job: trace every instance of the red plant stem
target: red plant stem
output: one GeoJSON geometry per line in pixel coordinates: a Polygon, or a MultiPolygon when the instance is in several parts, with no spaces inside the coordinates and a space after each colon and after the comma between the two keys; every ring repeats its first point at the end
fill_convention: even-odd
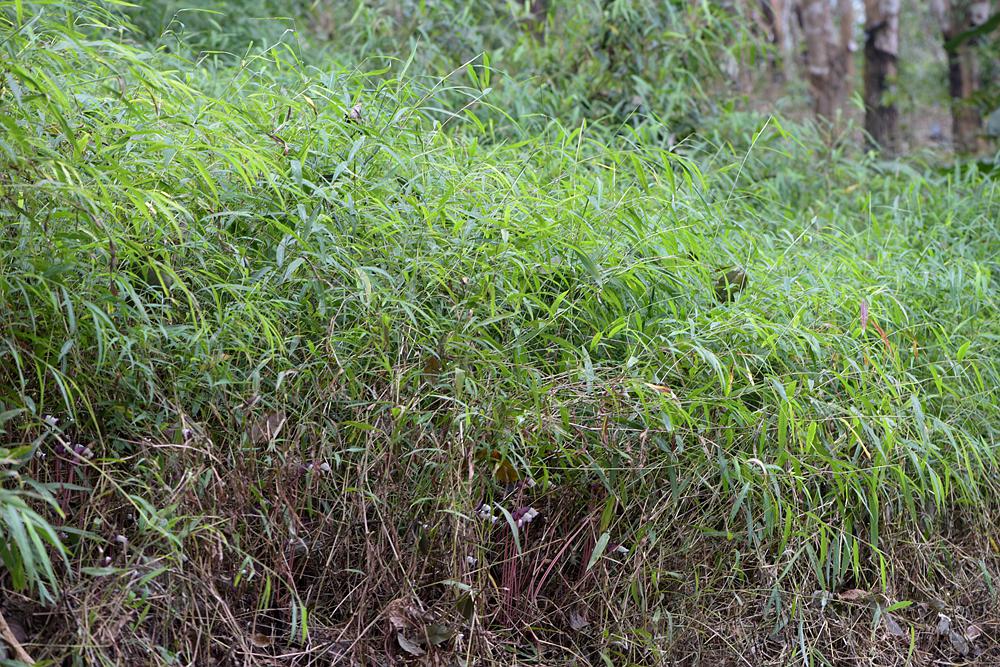
{"type": "Polygon", "coordinates": [[[589,523],[589,519],[584,519],[576,530],[565,540],[564,544],[549,564],[542,576],[538,579],[529,599],[535,602],[542,588],[551,575],[552,571],[565,553],[572,545],[575,539],[584,529],[589,523]]]}

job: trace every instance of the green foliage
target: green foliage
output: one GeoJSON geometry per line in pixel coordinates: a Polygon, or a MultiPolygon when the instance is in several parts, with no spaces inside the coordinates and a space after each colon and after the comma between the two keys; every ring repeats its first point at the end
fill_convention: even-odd
{"type": "Polygon", "coordinates": [[[235,3],[222,0],[151,0],[129,6],[125,13],[142,41],[166,50],[198,53],[203,56],[209,53],[241,54],[253,45],[266,48],[283,41],[296,39],[294,33],[302,27],[300,17],[311,3],[304,0],[254,0],[235,3]]]}
{"type": "MultiPolygon", "coordinates": [[[[58,506],[48,489],[28,478],[22,478],[17,470],[36,452],[36,446],[23,445],[15,448],[0,447],[0,479],[4,485],[0,489],[0,559],[10,578],[10,585],[18,592],[32,587],[43,601],[53,602],[59,591],[58,579],[50,557],[50,551],[64,556],[63,546],[52,525],[33,506],[46,505],[58,515],[58,506]]],[[[18,416],[19,410],[4,410],[0,402],[0,427],[18,416]]]]}
{"type": "Polygon", "coordinates": [[[947,41],[944,45],[945,50],[951,52],[957,51],[962,45],[981,37],[987,35],[996,30],[1000,25],[1000,11],[989,17],[986,21],[970,29],[962,31],[947,41]]]}
{"type": "Polygon", "coordinates": [[[10,578],[14,590],[21,591],[30,586],[36,590],[40,598],[45,601],[55,601],[53,596],[59,592],[59,584],[50,557],[50,549],[61,553],[62,545],[55,531],[48,521],[29,505],[29,501],[46,500],[55,506],[50,496],[0,489],[0,515],[2,519],[0,526],[0,558],[10,578]]]}
{"type": "MultiPolygon", "coordinates": [[[[973,168],[938,174],[920,164],[880,164],[802,126],[736,111],[698,118],[698,131],[682,142],[667,121],[700,105],[686,100],[727,31],[709,3],[566,3],[543,45],[527,31],[511,45],[492,31],[520,29],[520,2],[450,14],[453,4],[403,2],[399,14],[359,5],[336,44],[303,52],[268,42],[234,57],[163,48],[150,13],[131,13],[151,48],[98,8],[0,3],[0,407],[11,452],[28,445],[49,455],[22,464],[25,475],[64,490],[80,584],[111,593],[94,602],[128,629],[107,647],[96,610],[78,632],[95,634],[77,650],[91,663],[157,658],[205,664],[214,647],[205,625],[245,643],[245,618],[286,609],[281,634],[296,643],[317,627],[375,627],[399,595],[433,596],[438,609],[472,608],[490,628],[509,628],[503,615],[585,604],[628,640],[587,648],[644,665],[664,659],[673,633],[648,619],[666,614],[676,572],[712,548],[707,568],[732,585],[746,585],[752,567],[775,573],[763,586],[775,624],[794,624],[799,595],[858,586],[889,591],[894,545],[966,524],[990,526],[998,469],[998,276],[1000,199],[995,181],[973,168]],[[482,528],[474,510],[483,500],[502,509],[501,528],[482,528]],[[527,527],[518,504],[537,506],[551,533],[527,527]],[[511,562],[535,577],[519,598],[508,583],[521,581],[511,562]],[[653,111],[625,123],[632,94],[653,111]],[[442,39],[455,20],[483,28],[442,39]],[[631,569],[611,569],[623,549],[631,569]],[[632,39],[650,50],[624,55],[632,39]],[[68,443],[86,443],[91,459],[68,443]]],[[[56,514],[38,497],[3,489],[9,578],[55,595],[56,514]]],[[[254,31],[237,25],[224,38],[233,45],[254,31]]]]}

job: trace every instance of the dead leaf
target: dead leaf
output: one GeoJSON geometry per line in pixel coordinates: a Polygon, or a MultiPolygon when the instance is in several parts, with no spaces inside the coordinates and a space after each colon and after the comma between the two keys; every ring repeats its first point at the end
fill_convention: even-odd
{"type": "Polygon", "coordinates": [[[952,630],[949,634],[949,639],[954,649],[963,656],[966,656],[970,654],[971,650],[970,644],[968,642],[962,635],[952,630]]]}
{"type": "Polygon", "coordinates": [[[362,104],[359,102],[354,105],[347,113],[345,116],[345,120],[353,123],[360,124],[362,121],[362,104]]]}
{"type": "Polygon", "coordinates": [[[283,411],[276,411],[267,414],[259,420],[251,427],[250,434],[250,438],[254,445],[259,445],[267,444],[272,441],[277,437],[287,421],[287,414],[283,411]]]}
{"type": "Polygon", "coordinates": [[[964,634],[965,638],[971,642],[981,636],[982,632],[981,628],[975,624],[970,624],[967,628],[964,634]]]}
{"type": "Polygon", "coordinates": [[[405,636],[403,632],[397,632],[397,640],[401,648],[412,656],[419,657],[425,655],[426,651],[418,644],[412,641],[405,636]]]}
{"type": "Polygon", "coordinates": [[[449,641],[455,636],[456,632],[452,629],[440,623],[436,623],[428,626],[426,630],[427,641],[434,646],[438,646],[449,641]]]}
{"type": "Polygon", "coordinates": [[[289,146],[287,142],[279,136],[273,133],[268,133],[269,138],[270,138],[282,148],[283,154],[287,155],[289,152],[289,146]]]}
{"type": "Polygon", "coordinates": [[[272,637],[261,633],[253,633],[250,637],[250,641],[253,646],[259,648],[266,648],[272,645],[272,637]]]}
{"type": "Polygon", "coordinates": [[[428,356],[425,362],[423,370],[425,376],[430,376],[438,374],[441,370],[442,366],[441,361],[438,357],[432,354],[428,356]]]}
{"type": "Polygon", "coordinates": [[[504,459],[497,464],[494,470],[494,477],[500,482],[506,484],[512,484],[518,481],[519,476],[516,470],[510,462],[504,459]]]}
{"type": "Polygon", "coordinates": [[[460,614],[467,622],[471,620],[475,612],[475,606],[474,601],[470,594],[464,593],[456,602],[456,608],[460,614]]]}
{"type": "Polygon", "coordinates": [[[676,396],[672,390],[668,387],[664,385],[655,384],[651,383],[646,383],[646,386],[654,391],[667,396],[671,398],[676,398],[676,396]]]}
{"type": "Polygon", "coordinates": [[[872,325],[878,333],[887,351],[891,353],[892,351],[892,346],[888,338],[886,333],[878,324],[875,320],[871,320],[872,325]]]}
{"type": "Polygon", "coordinates": [[[838,594],[838,599],[845,601],[852,602],[864,600],[870,597],[870,592],[860,589],[849,589],[851,590],[844,591],[838,594]]]}
{"type": "Polygon", "coordinates": [[[747,285],[748,281],[746,273],[739,269],[734,268],[720,274],[715,284],[714,290],[717,300],[721,302],[733,301],[739,293],[743,291],[747,285]]]}
{"type": "Polygon", "coordinates": [[[943,614],[939,613],[938,624],[937,622],[936,630],[939,635],[946,635],[950,632],[951,628],[951,619],[947,616],[943,614]]]}
{"type": "Polygon", "coordinates": [[[869,316],[869,309],[868,304],[866,300],[862,299],[860,303],[860,314],[861,330],[863,334],[866,330],[869,316]]]}
{"type": "Polygon", "coordinates": [[[412,616],[410,611],[411,603],[405,598],[400,598],[389,603],[384,613],[392,626],[397,630],[402,630],[407,629],[413,626],[412,616]]]}
{"type": "Polygon", "coordinates": [[[513,484],[519,481],[520,477],[517,471],[511,462],[504,457],[503,453],[499,450],[494,449],[492,450],[479,450],[476,455],[476,459],[481,462],[490,466],[491,472],[495,479],[503,484],[513,484]]]}
{"type": "Polygon", "coordinates": [[[906,637],[907,634],[891,614],[885,613],[882,617],[884,626],[890,635],[896,637],[906,637]]]}
{"type": "Polygon", "coordinates": [[[315,116],[318,116],[318,111],[316,103],[307,95],[303,94],[303,98],[313,111],[315,116]]]}
{"type": "Polygon", "coordinates": [[[586,617],[584,611],[573,609],[569,615],[569,624],[572,630],[579,632],[590,624],[588,619],[586,617]]]}

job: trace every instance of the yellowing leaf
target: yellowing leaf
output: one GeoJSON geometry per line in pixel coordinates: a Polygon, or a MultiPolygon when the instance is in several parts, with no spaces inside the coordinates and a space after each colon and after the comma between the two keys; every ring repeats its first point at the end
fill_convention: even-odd
{"type": "Polygon", "coordinates": [[[655,384],[651,383],[645,383],[646,386],[656,392],[667,396],[671,398],[676,398],[676,396],[672,390],[668,387],[664,385],[655,384]]]}
{"type": "Polygon", "coordinates": [[[519,478],[519,475],[513,465],[508,460],[502,460],[494,467],[494,475],[497,480],[505,484],[511,484],[517,482],[519,478]]]}

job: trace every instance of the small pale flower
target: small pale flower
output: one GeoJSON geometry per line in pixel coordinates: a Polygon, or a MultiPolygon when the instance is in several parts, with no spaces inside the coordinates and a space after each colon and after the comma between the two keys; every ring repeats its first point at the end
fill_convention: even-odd
{"type": "Polygon", "coordinates": [[[528,524],[538,516],[539,512],[535,509],[531,507],[523,507],[516,510],[512,516],[513,517],[518,528],[528,524]]]}

